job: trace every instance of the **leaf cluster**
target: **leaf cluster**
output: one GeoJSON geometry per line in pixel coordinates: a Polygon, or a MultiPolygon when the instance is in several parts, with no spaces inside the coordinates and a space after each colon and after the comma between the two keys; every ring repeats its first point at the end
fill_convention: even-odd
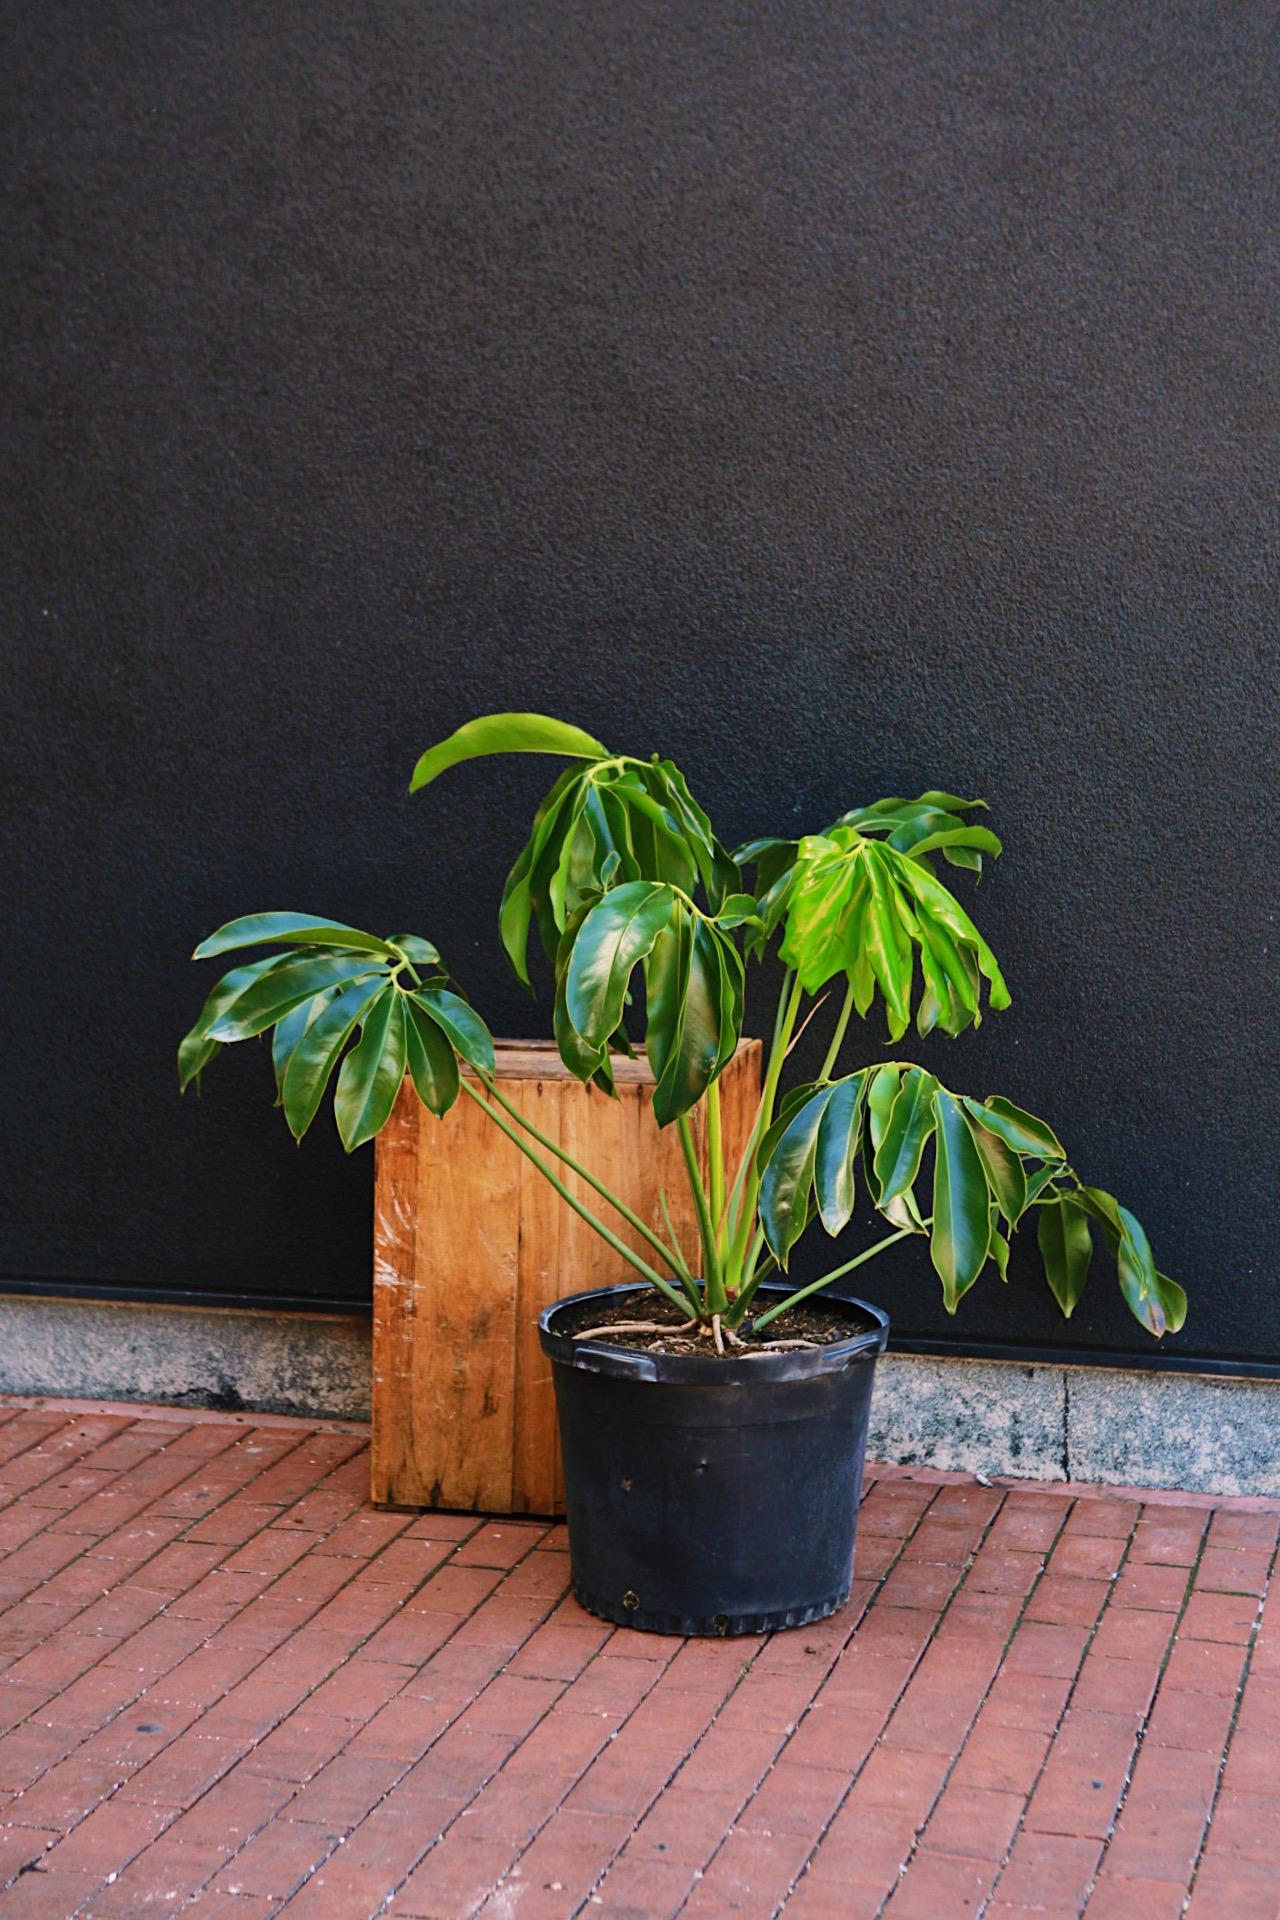
{"type": "Polygon", "coordinates": [[[278,1103],[295,1138],[300,1140],[314,1120],[337,1068],[334,1110],[340,1137],[348,1153],[375,1136],[386,1125],[407,1068],[422,1102],[439,1117],[458,1097],[460,1061],[489,1074],[494,1068],[494,1047],[485,1023],[449,984],[435,945],[420,936],[403,934],[386,940],[345,925],[303,914],[263,913],[237,918],[198,945],[192,958],[205,959],[261,945],[282,945],[284,950],[234,967],[217,982],[178,1050],[180,1089],[199,1084],[204,1070],[225,1045],[270,1032],[278,1103]]]}
{"type": "Polygon", "coordinates": [[[976,1282],[989,1260],[1006,1279],[1010,1236],[1032,1212],[1046,1278],[1063,1313],[1069,1317],[1086,1285],[1093,1253],[1091,1223],[1098,1224],[1116,1264],[1121,1291],[1135,1319],[1157,1337],[1184,1324],[1187,1297],[1180,1286],[1157,1271],[1146,1236],[1137,1219],[1108,1193],[1081,1183],[1048,1124],[998,1095],[980,1101],[948,1091],[933,1074],[912,1063],[887,1063],[835,1080],[794,1090],[760,1147],[760,1218],[767,1245],[780,1266],[786,1266],[791,1249],[816,1216],[832,1236],[842,1231],[853,1215],[859,1173],[875,1209],[895,1225],[927,1236],[949,1313],[976,1282]],[[927,1150],[934,1161],[928,1212],[917,1194],[927,1150]]]}

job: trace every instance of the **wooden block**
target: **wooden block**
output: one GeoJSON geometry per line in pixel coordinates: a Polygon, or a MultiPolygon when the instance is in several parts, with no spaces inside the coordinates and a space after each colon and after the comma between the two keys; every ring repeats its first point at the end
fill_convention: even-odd
{"type": "MultiPolygon", "coordinates": [[[[378,1504],[549,1515],[563,1510],[553,1388],[535,1324],[543,1306],[570,1293],[635,1277],[633,1271],[570,1208],[473,1101],[463,1097],[442,1121],[427,1113],[406,1081],[390,1122],[377,1140],[374,1257],[372,1497],[378,1504]]],[[[618,1100],[585,1089],[568,1073],[551,1043],[498,1042],[498,1075],[506,1095],[535,1126],[591,1170],[655,1228],[661,1228],[660,1190],[665,1190],[675,1225],[691,1261],[698,1243],[676,1128],[658,1129],[652,1117],[653,1078],[645,1061],[614,1058],[618,1100]]],[[[724,1138],[731,1167],[745,1143],[759,1090],[762,1045],[745,1040],[721,1078],[724,1138]]],[[[558,1167],[567,1184],[640,1251],[645,1243],[575,1176],[558,1167]]],[[[691,1119],[705,1161],[705,1119],[700,1107],[691,1119]]]]}

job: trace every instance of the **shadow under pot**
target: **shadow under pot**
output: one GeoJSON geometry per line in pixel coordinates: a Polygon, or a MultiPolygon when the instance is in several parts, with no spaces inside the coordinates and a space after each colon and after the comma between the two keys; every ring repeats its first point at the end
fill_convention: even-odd
{"type": "MultiPolygon", "coordinates": [[[[658,1633],[726,1636],[801,1625],[830,1614],[849,1597],[875,1361],[888,1340],[888,1316],[864,1302],[824,1298],[823,1307],[849,1318],[849,1336],[811,1349],[729,1359],[656,1353],[572,1337],[606,1310],[647,1289],[641,1283],[585,1291],[551,1304],[539,1317],[541,1345],[551,1360],[560,1429],[573,1590],[583,1607],[612,1622],[658,1633]]],[[[785,1297],[787,1288],[761,1287],[759,1304],[785,1297]]]]}

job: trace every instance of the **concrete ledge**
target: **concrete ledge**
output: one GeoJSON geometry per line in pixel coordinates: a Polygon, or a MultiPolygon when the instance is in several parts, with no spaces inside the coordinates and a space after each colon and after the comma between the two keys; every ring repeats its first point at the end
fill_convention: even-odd
{"type": "Polygon", "coordinates": [[[1280,1495],[1280,1383],[1216,1376],[887,1354],[878,1364],[868,1451],[876,1458],[901,1464],[1002,1476],[1227,1494],[1280,1495]]]}
{"type": "MultiPolygon", "coordinates": [[[[890,1354],[879,1362],[868,1446],[872,1458],[912,1467],[1059,1482],[1174,1488],[1196,1493],[1280,1495],[1280,1383],[1210,1376],[890,1354]]],[[[0,1294],[0,1392],[359,1420],[369,1418],[370,1328],[367,1319],[345,1316],[123,1304],[0,1294]]]]}
{"type": "Polygon", "coordinates": [[[0,1297],[0,1392],[149,1402],[179,1406],[354,1419],[369,1418],[369,1321],[349,1316],[114,1303],[13,1295],[0,1297]]]}

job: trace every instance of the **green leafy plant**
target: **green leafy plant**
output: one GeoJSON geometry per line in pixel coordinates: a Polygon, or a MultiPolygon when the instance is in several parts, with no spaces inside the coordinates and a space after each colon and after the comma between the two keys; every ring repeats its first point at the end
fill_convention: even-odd
{"type": "Polygon", "coordinates": [[[474,758],[503,753],[551,754],[571,760],[544,798],[501,894],[499,936],[516,975],[528,986],[534,930],[554,977],[553,1032],[563,1062],[586,1086],[613,1092],[612,1057],[644,1049],[655,1079],[654,1119],[678,1131],[699,1230],[698,1260],[688,1259],[669,1223],[660,1232],[531,1123],[502,1092],[489,1031],[446,973],[434,944],[418,935],[384,939],[306,914],[255,914],[229,923],[195,949],[198,960],[267,944],[284,950],[236,967],[217,983],[178,1052],[184,1090],[225,1044],[271,1031],[278,1101],[296,1138],[312,1124],[336,1070],[335,1119],[348,1151],[384,1127],[406,1072],[426,1107],[441,1116],[462,1093],[478,1104],[584,1219],[718,1348],[759,1337],[784,1311],[908,1237],[925,1239],[951,1313],[989,1264],[1006,1280],[1011,1235],[1031,1218],[1050,1291],[1069,1316],[1089,1275],[1096,1226],[1113,1259],[1131,1313],[1155,1336],[1183,1325],[1185,1293],[1157,1269],[1142,1225],[1113,1196],[1080,1180],[1051,1127],[1002,1097],[960,1094],[917,1063],[895,1059],[841,1075],[837,1066],[851,1019],[882,1005],[892,1046],[908,1031],[956,1035],[1011,999],[991,946],[939,875],[938,863],[977,876],[1002,843],[973,817],[986,803],[935,790],[851,809],[820,834],[755,840],[728,853],[672,761],[613,754],[588,734],[544,715],[496,714],[472,721],[421,756],[411,790],[474,758]],[[776,945],[784,969],[754,1122],[736,1165],[726,1157],[718,1082],[742,1036],[747,967],[776,945]],[[806,1286],[753,1312],[760,1283],[787,1268],[792,1248],[815,1221],[834,1237],[852,1220],[859,1188],[892,1231],[806,1286]],[[788,1054],[833,987],[841,995],[817,1079],[783,1088],[788,1054]],[[639,1252],[563,1182],[557,1160],[643,1242],[639,1252]],[[704,1104],[708,1168],[704,1177],[690,1117],[704,1104]]]}

